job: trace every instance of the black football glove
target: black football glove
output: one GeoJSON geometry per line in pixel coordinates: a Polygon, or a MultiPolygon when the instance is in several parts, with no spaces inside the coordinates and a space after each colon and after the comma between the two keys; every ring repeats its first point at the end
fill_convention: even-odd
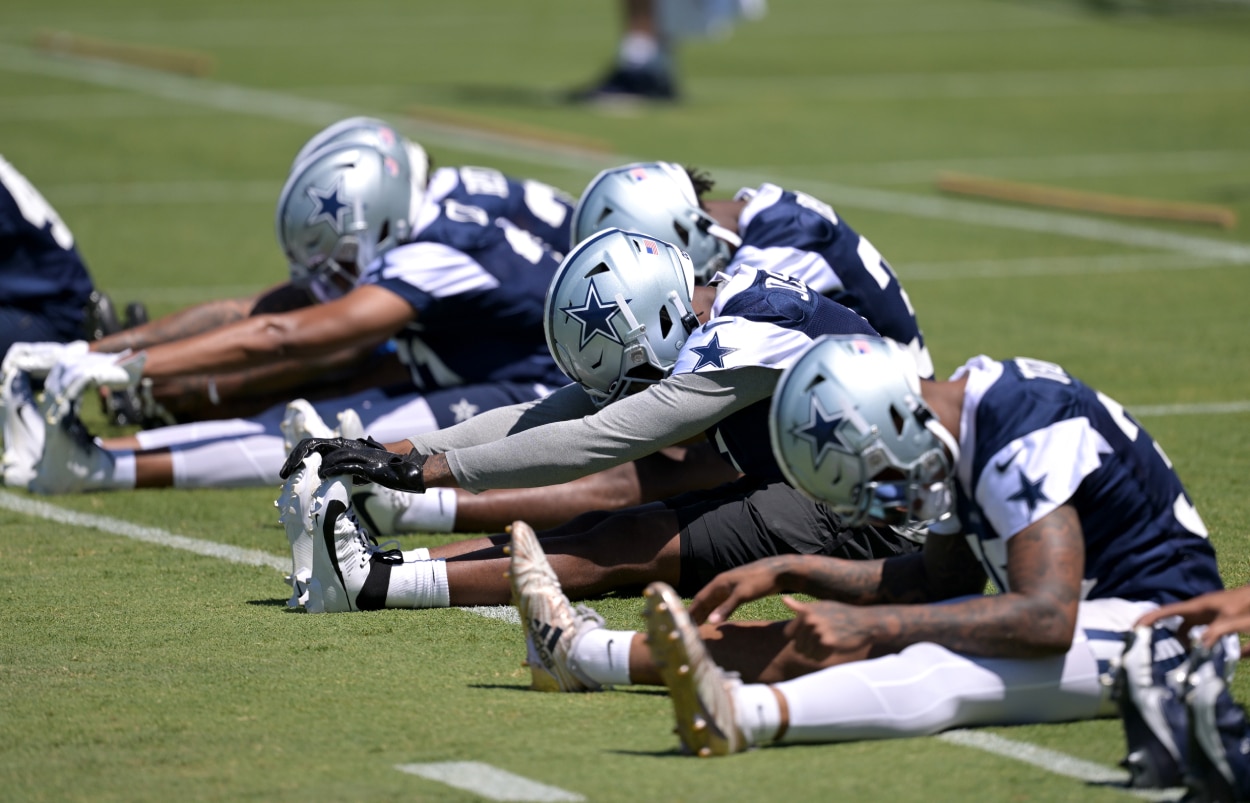
{"type": "Polygon", "coordinates": [[[365,450],[380,451],[384,454],[390,454],[382,444],[370,437],[358,439],[337,437],[333,438],[306,438],[301,440],[292,450],[279,472],[282,479],[286,479],[300,467],[307,456],[314,452],[323,456],[340,449],[348,448],[365,450]]]}
{"type": "Polygon", "coordinates": [[[423,494],[426,488],[422,473],[422,468],[429,456],[416,451],[401,455],[386,451],[379,451],[355,445],[341,448],[324,455],[319,474],[324,479],[332,476],[351,475],[358,483],[371,482],[396,490],[423,494]]]}

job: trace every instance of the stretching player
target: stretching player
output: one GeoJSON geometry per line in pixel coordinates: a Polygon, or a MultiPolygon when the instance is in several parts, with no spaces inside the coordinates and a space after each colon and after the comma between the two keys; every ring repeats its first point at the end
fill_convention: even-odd
{"type": "Polygon", "coordinates": [[[509,599],[501,536],[471,540],[410,554],[379,549],[350,513],[350,475],[400,490],[520,488],[562,483],[707,434],[745,476],[736,482],[652,504],[584,516],[547,535],[547,547],[568,590],[581,597],[661,579],[695,591],[722,570],[766,555],[808,553],[864,558],[912,551],[915,545],[892,530],[848,530],[827,507],[809,501],[783,481],[769,446],[766,424],[768,402],[780,372],[811,339],[827,332],[876,334],[863,318],[786,276],[745,269],[716,287],[694,287],[692,261],[676,247],[643,235],[610,228],[579,244],[561,265],[548,294],[544,319],[549,349],[574,382],[536,403],[492,411],[451,429],[418,436],[385,449],[374,443],[339,439],[302,441],[287,461],[284,498],[295,497],[308,512],[305,538],[292,538],[296,576],[311,553],[310,612],[503,603],[509,599]],[[317,488],[316,475],[332,478],[317,488]]]}
{"type": "Polygon", "coordinates": [[[1084,719],[1113,713],[1111,674],[1135,621],[1154,608],[1222,587],[1207,531],[1161,448],[1120,405],[1047,361],[972,359],[947,382],[919,381],[906,353],[884,338],[824,337],[799,356],[779,381],[769,420],[776,454],[788,479],[853,524],[932,521],[922,552],[868,563],[815,556],[778,556],[723,573],[696,595],[687,613],[673,588],[656,582],[645,593],[649,635],[604,630],[590,611],[573,611],[526,528],[514,526],[512,583],[527,632],[535,687],[573,690],[619,683],[663,683],[669,687],[684,748],[700,756],[733,753],[755,745],[919,736],[957,727],[1084,719]],[[819,601],[784,600],[796,616],[785,622],[727,622],[740,604],[780,592],[808,593],[819,601]],[[580,634],[541,651],[534,643],[557,627],[580,634]],[[607,643],[631,643],[627,662],[607,660],[607,643]],[[982,595],[987,578],[1001,593],[982,595]]]}
{"type": "MultiPolygon", "coordinates": [[[[366,346],[344,348],[316,359],[303,358],[272,361],[235,371],[146,378],[144,398],[131,398],[130,406],[142,411],[125,423],[138,419],[148,426],[171,423],[252,416],[297,397],[328,399],[375,387],[407,381],[408,371],[400,364],[394,348],[366,346]]],[[[503,218],[534,235],[560,256],[569,250],[569,222],[574,200],[542,182],[512,178],[490,168],[470,166],[431,169],[429,157],[423,147],[398,133],[386,121],[357,116],[334,123],[311,137],[294,158],[292,171],[309,156],[328,147],[355,144],[374,148],[409,170],[411,193],[409,229],[415,228],[423,204],[449,200],[483,209],[490,218],[503,218]]],[[[327,283],[327,271],[316,271],[290,259],[290,280],[249,297],[216,300],[197,305],[92,344],[91,350],[117,354],[128,349],[137,351],[203,333],[256,315],[288,312],[341,296],[343,292],[327,283]]]]}
{"type": "MultiPolygon", "coordinates": [[[[391,337],[411,376],[403,385],[375,389],[316,404],[322,417],[347,408],[355,409],[369,432],[385,438],[448,426],[481,410],[537,398],[565,380],[548,353],[541,332],[543,298],[559,260],[541,242],[508,222],[451,199],[423,205],[414,220],[410,179],[406,164],[372,147],[340,143],[321,149],[297,165],[283,190],[277,213],[279,236],[290,260],[308,269],[315,292],[326,301],[289,312],[254,316],[200,335],[151,347],[139,355],[144,375],[158,379],[226,371],[290,359],[312,359],[346,349],[373,348],[391,337]]],[[[81,389],[92,380],[118,381],[115,355],[93,353],[60,362],[49,375],[45,406],[49,421],[41,453],[27,455],[38,467],[29,488],[46,493],[176,485],[180,487],[263,485],[276,482],[286,453],[279,428],[286,406],[280,405],[255,418],[182,425],[141,432],[134,437],[139,450],[105,450],[88,436],[73,411],[81,389]]],[[[7,454],[24,445],[6,442],[7,454]]],[[[27,386],[25,406],[33,405],[27,386]]]]}

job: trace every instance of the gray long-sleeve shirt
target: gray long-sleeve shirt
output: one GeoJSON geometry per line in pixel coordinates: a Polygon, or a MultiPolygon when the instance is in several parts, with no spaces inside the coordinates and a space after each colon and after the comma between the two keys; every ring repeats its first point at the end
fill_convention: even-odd
{"type": "Polygon", "coordinates": [[[579,385],[567,385],[541,400],[488,411],[451,428],[410,438],[414,448],[425,454],[446,453],[449,467],[461,487],[474,492],[495,488],[524,488],[558,484],[637,459],[700,434],[725,417],[773,394],[781,369],[749,365],[726,370],[677,374],[640,392],[598,409],[579,385]]]}

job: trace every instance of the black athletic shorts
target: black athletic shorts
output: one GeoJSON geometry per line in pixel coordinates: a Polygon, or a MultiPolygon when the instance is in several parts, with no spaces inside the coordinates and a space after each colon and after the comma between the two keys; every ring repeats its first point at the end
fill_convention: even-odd
{"type": "Polygon", "coordinates": [[[715,488],[674,496],[663,503],[678,516],[681,554],[680,595],[691,596],[721,572],[767,557],[785,554],[815,554],[851,559],[876,559],[917,551],[920,545],[886,528],[846,528],[826,505],[815,503],[783,481],[768,482],[748,476],[715,488]]]}

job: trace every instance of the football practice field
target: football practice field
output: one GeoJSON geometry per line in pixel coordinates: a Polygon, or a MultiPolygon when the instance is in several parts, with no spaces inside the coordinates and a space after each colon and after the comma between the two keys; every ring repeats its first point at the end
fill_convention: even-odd
{"type": "MultiPolygon", "coordinates": [[[[619,12],[613,0],[353,0],[223,0],[199,4],[136,0],[6,0],[0,19],[0,152],[40,189],[72,229],[97,281],[119,304],[142,299],[155,316],[209,298],[249,293],[283,280],[287,268],[273,238],[273,209],[293,154],[319,127],[351,114],[382,116],[425,145],[439,165],[483,164],[578,192],[599,169],[635,159],[670,159],[712,171],[720,198],[768,180],[824,199],[887,256],[909,291],[941,376],[976,354],[1054,360],[1126,406],[1166,449],[1207,525],[1228,585],[1250,581],[1250,4],[1233,0],[773,0],[767,15],[720,40],[692,41],[679,51],[682,103],[634,110],[565,105],[562,92],[600,75],[615,47],[619,12]],[[1228,210],[1240,217],[1233,227],[1029,205],[939,190],[939,177],[947,174],[1228,210]]],[[[0,488],[0,801],[759,800],[1127,801],[1118,720],[954,732],[931,738],[768,749],[711,761],[680,756],[664,691],[640,687],[582,696],[530,693],[522,634],[512,609],[405,611],[316,616],[286,610],[288,553],[270,489],[164,490],[45,498],[0,488]]],[[[640,598],[623,595],[595,604],[613,627],[641,627],[640,598]]],[[[782,617],[781,603],[767,599],[743,615],[782,617]]],[[[1250,671],[1235,681],[1237,698],[1250,702],[1250,671]]],[[[441,543],[440,537],[409,537],[405,547],[441,543]]]]}

